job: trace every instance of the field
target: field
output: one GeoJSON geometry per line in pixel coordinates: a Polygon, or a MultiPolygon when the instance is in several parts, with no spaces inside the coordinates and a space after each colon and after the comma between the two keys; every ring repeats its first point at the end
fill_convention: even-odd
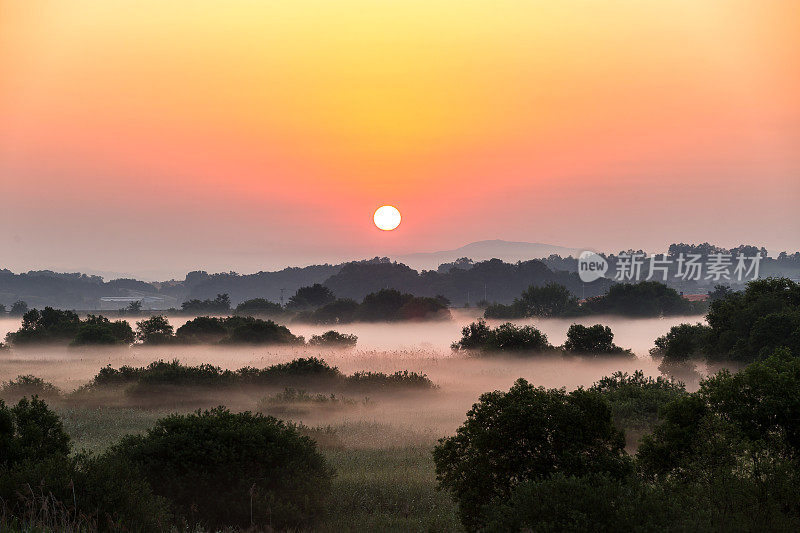
{"type": "MultiPolygon", "coordinates": [[[[654,339],[682,319],[592,320],[610,325],[617,335],[615,342],[636,351],[637,360],[568,358],[473,358],[454,354],[446,347],[458,337],[459,328],[473,318],[465,312],[452,322],[435,324],[379,325],[353,324],[338,330],[359,335],[359,347],[352,350],[316,350],[312,348],[241,348],[195,347],[87,349],[61,347],[14,350],[0,358],[0,377],[3,382],[25,374],[38,376],[69,392],[87,383],[103,366],[144,366],[153,361],[178,359],[185,364],[209,363],[233,370],[247,365],[260,368],[302,357],[317,356],[348,374],[362,370],[391,373],[401,369],[424,373],[439,387],[433,390],[378,390],[336,395],[332,401],[325,390],[294,391],[289,397],[281,387],[235,391],[195,390],[189,391],[159,390],[144,398],[114,397],[107,402],[64,400],[54,403],[76,450],[101,452],[127,434],[144,432],[164,415],[224,404],[235,411],[258,410],[304,425],[302,430],[314,438],[336,474],[327,516],[322,531],[452,531],[461,529],[454,503],[448,493],[437,490],[431,450],[439,438],[453,434],[481,392],[508,388],[520,376],[539,386],[573,389],[588,385],[615,371],[643,370],[646,375],[659,375],[655,364],[646,354],[654,339]]],[[[561,343],[570,321],[542,320],[535,322],[556,343],[561,343]]],[[[291,327],[300,334],[309,335],[322,329],[291,327]]],[[[631,433],[628,446],[635,448],[636,433],[631,433]]],[[[2,324],[9,330],[16,325],[2,324]]]]}

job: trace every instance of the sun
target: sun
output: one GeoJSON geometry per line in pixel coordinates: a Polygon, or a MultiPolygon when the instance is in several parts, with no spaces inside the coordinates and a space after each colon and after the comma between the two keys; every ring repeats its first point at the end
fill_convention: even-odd
{"type": "Polygon", "coordinates": [[[391,231],[398,227],[401,221],[401,215],[398,209],[393,206],[385,205],[380,207],[375,211],[373,219],[376,226],[380,229],[386,231],[391,231]]]}

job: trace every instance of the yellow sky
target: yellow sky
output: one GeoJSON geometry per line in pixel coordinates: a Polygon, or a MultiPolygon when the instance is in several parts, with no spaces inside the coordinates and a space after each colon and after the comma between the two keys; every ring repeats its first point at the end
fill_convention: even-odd
{"type": "MultiPolygon", "coordinates": [[[[601,246],[623,244],[586,231],[581,222],[543,236],[535,229],[541,215],[554,216],[567,205],[586,207],[598,200],[620,206],[690,186],[702,194],[722,191],[729,203],[752,198],[746,187],[758,182],[767,196],[757,207],[758,217],[774,217],[775,207],[798,193],[800,122],[800,2],[766,0],[462,1],[110,1],[0,2],[0,171],[11,192],[31,205],[68,197],[83,207],[116,201],[146,186],[163,190],[159,201],[185,214],[208,201],[225,202],[219,209],[247,223],[278,224],[263,211],[306,212],[281,227],[310,250],[316,243],[306,230],[325,222],[331,229],[324,242],[386,244],[361,225],[361,212],[384,203],[403,203],[405,234],[389,245],[408,248],[452,245],[489,236],[601,246]],[[495,216],[489,230],[473,221],[475,200],[495,216]],[[538,218],[508,215],[512,213],[532,210],[538,218]]],[[[671,238],[617,229],[617,236],[651,246],[671,238]]],[[[698,234],[699,221],[675,229],[685,240],[698,234]]],[[[40,247],[45,239],[35,227],[28,238],[40,247]]],[[[798,246],[786,235],[772,244],[798,246]]],[[[734,240],[735,233],[719,233],[718,240],[734,240]]],[[[687,198],[673,192],[673,203],[687,198]]]]}

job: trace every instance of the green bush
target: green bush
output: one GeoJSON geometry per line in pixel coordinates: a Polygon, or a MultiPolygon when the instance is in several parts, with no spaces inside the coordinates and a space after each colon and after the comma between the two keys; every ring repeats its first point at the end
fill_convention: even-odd
{"type": "Polygon", "coordinates": [[[563,347],[566,352],[571,354],[586,355],[595,355],[614,356],[632,358],[636,356],[629,350],[619,347],[613,343],[614,335],[609,326],[598,324],[588,327],[578,324],[572,324],[569,328],[567,334],[567,339],[563,347]]]}
{"type": "Polygon", "coordinates": [[[128,459],[142,471],[156,494],[168,498],[176,514],[190,525],[217,528],[225,526],[276,528],[308,528],[323,513],[323,504],[329,490],[332,472],[312,440],[298,434],[297,430],[274,418],[247,412],[235,414],[222,407],[187,415],[174,415],[160,420],[144,436],[128,436],[112,452],[128,459]]]}
{"type": "Polygon", "coordinates": [[[112,322],[108,319],[100,315],[88,315],[86,319],[81,322],[76,334],[71,343],[72,346],[101,345],[130,344],[134,342],[135,338],[134,332],[128,322],[123,320],[119,320],[112,322]]]}
{"type": "Polygon", "coordinates": [[[345,385],[347,389],[366,390],[395,389],[407,388],[416,389],[434,389],[438,387],[423,373],[411,372],[406,370],[388,374],[380,372],[360,371],[346,377],[345,385]]]}
{"type": "Polygon", "coordinates": [[[453,350],[460,350],[482,352],[534,353],[555,353],[554,347],[550,345],[545,334],[533,326],[517,326],[511,323],[502,324],[494,328],[489,327],[483,319],[478,320],[462,328],[462,339],[450,345],[453,350]]]}
{"type": "Polygon", "coordinates": [[[47,400],[56,399],[60,397],[61,391],[51,383],[45,381],[38,377],[30,375],[21,375],[14,380],[10,380],[2,384],[0,388],[0,398],[7,401],[17,401],[26,396],[35,396],[47,400]]]}
{"type": "Polygon", "coordinates": [[[619,371],[602,378],[589,389],[600,393],[608,400],[611,407],[612,417],[619,426],[625,428],[642,428],[652,426],[658,419],[658,413],[663,407],[676,398],[687,393],[683,383],[660,376],[656,378],[646,377],[640,369],[631,374],[619,371]]]}
{"type": "Polygon", "coordinates": [[[168,523],[169,519],[164,502],[152,494],[149,486],[136,469],[120,458],[94,457],[82,454],[71,458],[69,439],[58,416],[50,410],[44,402],[34,397],[29,400],[25,397],[10,409],[0,400],[0,497],[3,503],[3,515],[18,523],[45,530],[60,530],[67,525],[78,530],[120,530],[148,532],[160,529],[168,523]]]}
{"type": "Polygon", "coordinates": [[[541,480],[559,472],[567,476],[578,476],[593,473],[607,473],[614,477],[622,477],[630,471],[630,460],[624,452],[624,434],[612,424],[610,407],[600,393],[579,389],[568,394],[563,390],[537,388],[520,378],[508,392],[495,391],[483,394],[467,415],[467,419],[454,436],[440,440],[433,453],[440,488],[450,491],[458,504],[463,524],[469,531],[485,525],[487,510],[508,498],[518,484],[527,480],[541,480]]]}
{"type": "Polygon", "coordinates": [[[6,336],[6,340],[9,344],[16,345],[43,343],[55,343],[68,342],[74,338],[80,326],[80,320],[76,312],[58,310],[46,306],[41,312],[35,309],[23,313],[21,327],[15,332],[9,332],[6,336]]]}
{"type": "Polygon", "coordinates": [[[350,348],[356,346],[358,339],[356,335],[350,334],[341,334],[334,330],[330,330],[320,335],[313,335],[309,341],[309,345],[317,347],[327,347],[350,348]]]}

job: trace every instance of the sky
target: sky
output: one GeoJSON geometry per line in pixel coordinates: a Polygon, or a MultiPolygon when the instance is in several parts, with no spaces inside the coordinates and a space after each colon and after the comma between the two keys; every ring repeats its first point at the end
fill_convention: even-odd
{"type": "Polygon", "coordinates": [[[800,250],[800,2],[789,0],[583,0],[535,1],[410,0],[46,1],[0,0],[0,268],[109,271],[153,278],[195,270],[251,272],[311,263],[449,249],[484,239],[538,242],[613,252],[631,248],[659,252],[673,242],[764,245],[771,251],[800,250]],[[397,230],[382,232],[371,222],[374,210],[384,204],[397,206],[404,219],[397,230]]]}

